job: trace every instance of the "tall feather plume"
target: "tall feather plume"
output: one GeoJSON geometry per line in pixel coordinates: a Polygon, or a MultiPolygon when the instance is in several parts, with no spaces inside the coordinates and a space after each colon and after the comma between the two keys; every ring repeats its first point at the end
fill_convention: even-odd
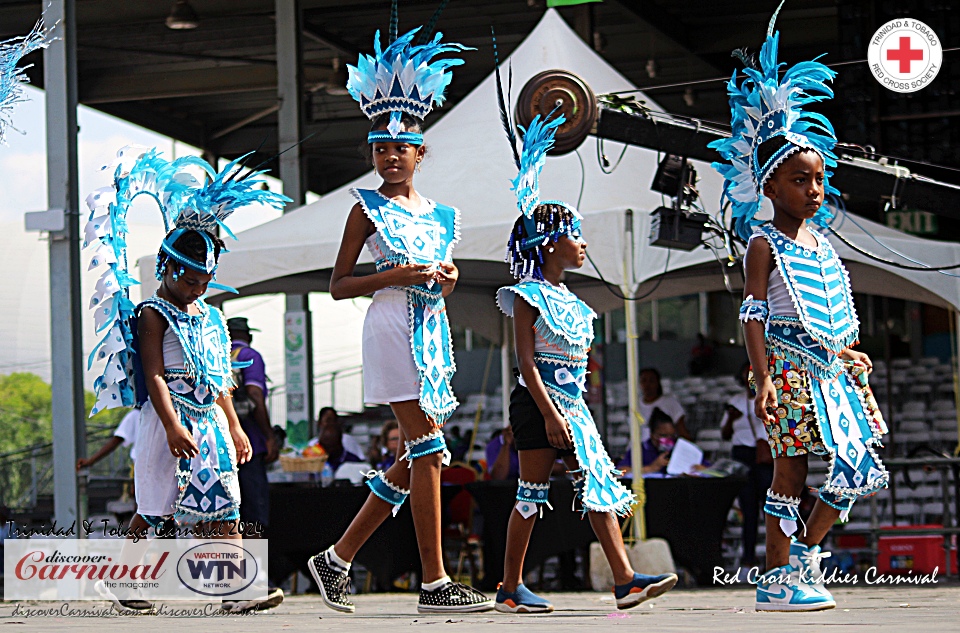
{"type": "MultiPolygon", "coordinates": [[[[493,49],[495,60],[495,68],[497,91],[500,113],[501,122],[513,152],[515,163],[519,171],[521,167],[521,161],[517,145],[517,141],[515,129],[509,115],[509,104],[505,102],[500,72],[499,61],[494,28],[491,28],[493,43],[493,49]]],[[[512,65],[509,71],[509,77],[508,96],[512,85],[512,65]]]]}
{"type": "Polygon", "coordinates": [[[419,36],[415,44],[418,45],[426,44],[430,39],[434,33],[436,26],[441,14],[450,0],[441,0],[441,2],[428,23],[422,28],[419,36]]]}
{"type": "Polygon", "coordinates": [[[388,45],[394,43],[398,36],[399,23],[398,12],[398,0],[392,0],[388,37],[388,45]]]}
{"type": "Polygon", "coordinates": [[[776,10],[772,16],[768,24],[767,37],[773,36],[775,28],[775,23],[779,13],[783,6],[786,0],[781,0],[781,1],[776,10]]]}

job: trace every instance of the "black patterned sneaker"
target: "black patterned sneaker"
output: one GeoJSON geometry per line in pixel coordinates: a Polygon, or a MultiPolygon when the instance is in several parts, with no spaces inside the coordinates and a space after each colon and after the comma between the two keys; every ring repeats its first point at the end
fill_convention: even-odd
{"type": "Polygon", "coordinates": [[[132,599],[121,600],[106,586],[103,580],[98,580],[95,584],[95,589],[102,598],[109,601],[116,610],[122,614],[139,613],[147,614],[154,610],[154,605],[148,601],[141,599],[132,599]]]}
{"type": "Polygon", "coordinates": [[[268,588],[268,592],[265,597],[249,600],[223,600],[221,604],[221,610],[232,613],[247,613],[253,611],[262,611],[277,607],[283,602],[284,595],[282,590],[278,588],[268,588]]]}
{"type": "Polygon", "coordinates": [[[421,588],[418,606],[418,613],[470,613],[488,611],[493,609],[495,605],[494,601],[472,587],[459,583],[455,583],[451,581],[440,587],[433,590],[421,588]]]}
{"type": "Polygon", "coordinates": [[[348,571],[330,558],[328,549],[308,559],[308,567],[312,576],[319,588],[324,602],[330,609],[351,614],[355,611],[355,606],[348,598],[350,583],[348,571]]]}

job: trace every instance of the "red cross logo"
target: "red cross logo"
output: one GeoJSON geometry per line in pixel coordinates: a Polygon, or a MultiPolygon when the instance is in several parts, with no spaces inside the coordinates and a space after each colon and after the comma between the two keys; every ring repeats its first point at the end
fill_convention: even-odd
{"type": "Polygon", "coordinates": [[[912,61],[922,61],[924,57],[923,49],[912,49],[910,46],[910,36],[901,36],[899,39],[899,48],[895,49],[889,49],[886,54],[888,61],[895,61],[899,62],[899,73],[909,75],[912,61]]]}

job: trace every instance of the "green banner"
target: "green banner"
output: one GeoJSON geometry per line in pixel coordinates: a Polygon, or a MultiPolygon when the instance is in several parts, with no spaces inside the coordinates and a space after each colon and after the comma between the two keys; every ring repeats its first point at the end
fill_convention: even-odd
{"type": "Polygon", "coordinates": [[[571,6],[590,3],[593,2],[602,2],[602,0],[547,0],[547,7],[552,8],[564,6],[571,6]]]}

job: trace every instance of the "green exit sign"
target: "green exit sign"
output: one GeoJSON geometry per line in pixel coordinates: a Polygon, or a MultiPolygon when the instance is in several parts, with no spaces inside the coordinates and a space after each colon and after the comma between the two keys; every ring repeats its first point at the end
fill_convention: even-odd
{"type": "Polygon", "coordinates": [[[886,214],[887,226],[894,229],[907,233],[917,235],[930,235],[938,232],[938,224],[936,215],[929,212],[917,210],[903,209],[905,210],[891,211],[886,214]]]}

